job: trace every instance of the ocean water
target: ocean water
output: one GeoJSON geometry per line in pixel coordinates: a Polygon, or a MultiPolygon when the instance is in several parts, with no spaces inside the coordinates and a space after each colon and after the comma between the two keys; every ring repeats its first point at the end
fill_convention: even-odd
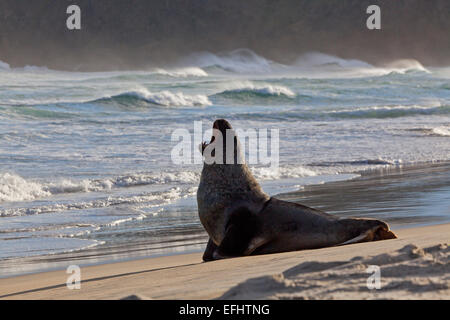
{"type": "MultiPolygon", "coordinates": [[[[68,252],[94,247],[121,251],[131,244],[159,254],[200,250],[208,240],[197,217],[195,196],[202,164],[176,165],[171,158],[171,151],[178,142],[171,139],[175,129],[186,129],[193,133],[195,121],[202,121],[204,131],[208,130],[216,118],[227,118],[235,128],[279,129],[280,145],[280,166],[278,170],[262,165],[252,165],[252,170],[267,192],[273,195],[324,182],[353,179],[363,170],[450,161],[450,68],[431,68],[413,60],[400,60],[379,67],[357,60],[346,60],[320,53],[302,55],[292,65],[283,65],[242,49],[220,55],[201,53],[187,57],[175,66],[136,71],[82,73],[57,71],[41,67],[11,68],[6,62],[0,62],[0,260],[68,252]]],[[[197,146],[192,145],[192,153],[197,152],[197,146]]]]}

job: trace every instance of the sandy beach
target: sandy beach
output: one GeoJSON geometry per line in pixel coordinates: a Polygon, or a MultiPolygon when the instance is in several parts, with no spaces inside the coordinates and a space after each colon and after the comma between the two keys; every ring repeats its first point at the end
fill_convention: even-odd
{"type": "Polygon", "coordinates": [[[450,299],[450,272],[448,243],[450,238],[450,224],[437,225],[397,230],[398,239],[311,250],[238,258],[202,263],[200,253],[169,256],[93,266],[81,268],[81,288],[77,290],[69,290],[66,285],[68,275],[65,270],[40,273],[9,278],[0,279],[0,299],[120,299],[130,295],[136,295],[150,299],[270,299],[283,298],[318,299],[450,299]],[[381,289],[369,290],[366,285],[367,278],[371,275],[365,272],[368,265],[379,265],[381,272],[381,289]]]}

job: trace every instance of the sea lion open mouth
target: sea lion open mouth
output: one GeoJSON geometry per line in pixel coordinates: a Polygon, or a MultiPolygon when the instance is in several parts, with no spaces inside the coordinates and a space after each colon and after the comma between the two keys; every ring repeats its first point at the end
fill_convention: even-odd
{"type": "Polygon", "coordinates": [[[212,136],[209,143],[205,141],[203,143],[202,141],[201,148],[201,153],[203,154],[206,147],[211,144],[215,141],[215,137],[213,134],[212,136]]]}
{"type": "Polygon", "coordinates": [[[224,119],[219,119],[214,122],[213,127],[213,133],[212,135],[209,143],[205,141],[201,143],[201,153],[203,154],[206,147],[211,144],[216,140],[216,136],[215,135],[220,133],[224,138],[226,135],[226,131],[230,129],[233,129],[228,121],[224,119]]]}

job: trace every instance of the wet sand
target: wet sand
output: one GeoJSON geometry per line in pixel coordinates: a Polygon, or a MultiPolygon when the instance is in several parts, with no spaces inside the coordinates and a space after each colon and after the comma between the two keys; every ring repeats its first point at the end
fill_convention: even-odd
{"type": "MultiPolygon", "coordinates": [[[[270,279],[290,269],[309,262],[309,271],[322,272],[324,262],[348,262],[354,259],[361,259],[360,268],[347,270],[333,269],[334,275],[325,285],[342,293],[338,298],[352,299],[371,298],[394,298],[449,299],[450,270],[448,260],[430,262],[432,268],[434,264],[441,264],[441,269],[434,268],[429,275],[427,269],[430,265],[401,265],[397,271],[403,274],[400,279],[409,283],[409,287],[396,293],[392,287],[378,290],[370,290],[366,288],[367,275],[364,270],[367,264],[375,264],[367,257],[385,254],[385,259],[379,262],[383,277],[383,265],[389,260],[387,255],[395,256],[397,251],[411,244],[423,249],[450,242],[450,224],[439,225],[397,230],[398,239],[365,243],[336,247],[276,254],[246,257],[202,263],[200,253],[145,259],[87,267],[81,268],[81,288],[77,290],[69,290],[66,285],[68,275],[64,270],[0,279],[0,298],[5,299],[119,299],[133,294],[152,299],[181,299],[248,298],[276,298],[278,289],[283,296],[286,292],[280,284],[275,285],[269,280],[250,287],[240,284],[250,279],[264,276],[270,279]],[[351,286],[339,289],[338,285],[348,280],[349,272],[358,273],[351,286]],[[424,272],[404,272],[415,268],[424,272]]],[[[303,290],[317,288],[318,282],[310,284],[306,287],[292,287],[288,293],[301,295],[303,290]]],[[[335,298],[335,296],[323,294],[314,295],[310,290],[309,295],[302,298],[335,298]]],[[[423,256],[406,253],[406,259],[413,264],[415,259],[423,256]]],[[[292,277],[297,277],[297,282],[302,282],[301,271],[293,273],[292,277]]]]}
{"type": "Polygon", "coordinates": [[[397,166],[368,171],[361,173],[361,177],[352,180],[333,182],[323,184],[307,186],[302,190],[286,194],[280,195],[280,198],[320,209],[326,212],[340,216],[352,216],[382,219],[390,224],[391,228],[395,229],[409,227],[414,227],[439,223],[450,223],[450,163],[438,163],[410,166],[397,166]]]}

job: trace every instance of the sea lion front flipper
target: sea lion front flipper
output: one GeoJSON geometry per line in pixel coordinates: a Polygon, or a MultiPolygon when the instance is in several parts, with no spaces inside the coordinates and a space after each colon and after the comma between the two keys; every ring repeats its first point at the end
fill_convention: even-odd
{"type": "Polygon", "coordinates": [[[202,258],[204,262],[206,262],[214,260],[214,255],[213,255],[217,248],[217,245],[213,242],[211,238],[209,238],[209,240],[202,258]]]}
{"type": "Polygon", "coordinates": [[[217,259],[240,256],[249,254],[248,250],[252,240],[258,233],[260,223],[258,217],[247,208],[241,207],[231,212],[229,221],[228,221],[224,238],[214,253],[214,258],[217,259]]]}

